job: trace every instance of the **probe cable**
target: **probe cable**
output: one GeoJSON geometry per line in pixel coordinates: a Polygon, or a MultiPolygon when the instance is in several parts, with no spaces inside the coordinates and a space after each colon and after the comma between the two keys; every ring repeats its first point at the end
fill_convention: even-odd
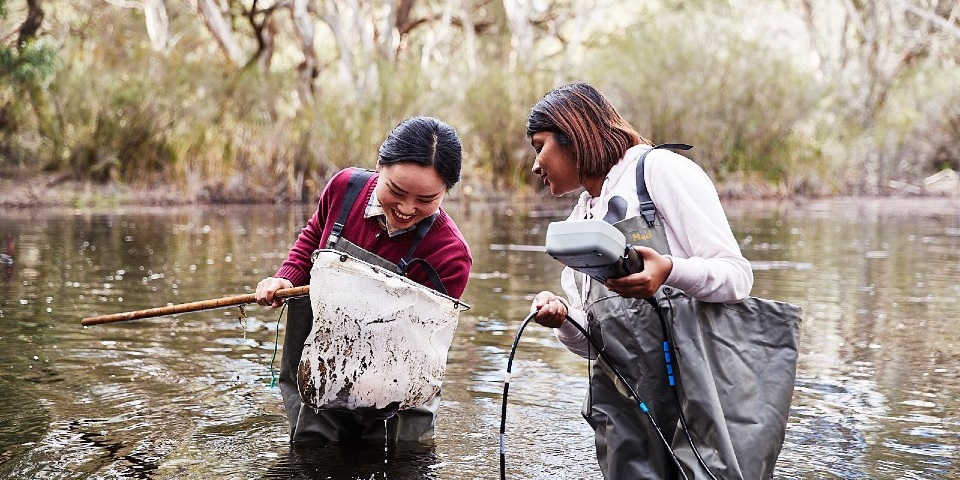
{"type": "MultiPolygon", "coordinates": [[[[586,330],[570,317],[566,315],[566,320],[573,325],[585,336],[596,351],[598,356],[603,358],[614,373],[627,388],[643,413],[645,413],[684,479],[688,479],[675,453],[647,407],[633,387],[624,377],[619,370],[601,350],[586,330]]],[[[523,321],[514,339],[508,359],[506,370],[502,400],[500,431],[500,478],[505,480],[505,433],[507,400],[513,361],[518,344],[523,331],[539,310],[535,310],[528,315],[523,321]]]]}
{"type": "MultiPolygon", "coordinates": [[[[678,385],[680,378],[679,363],[675,371],[672,365],[671,358],[677,357],[673,344],[669,340],[669,331],[662,308],[655,298],[650,297],[645,299],[653,308],[657,314],[661,325],[663,340],[663,348],[666,365],[666,369],[668,376],[668,381],[673,391],[679,420],[683,431],[693,452],[699,463],[712,480],[718,480],[701,456],[700,452],[696,446],[689,429],[682,406],[678,385]]],[[[571,320],[571,323],[576,323],[571,320]]]]}

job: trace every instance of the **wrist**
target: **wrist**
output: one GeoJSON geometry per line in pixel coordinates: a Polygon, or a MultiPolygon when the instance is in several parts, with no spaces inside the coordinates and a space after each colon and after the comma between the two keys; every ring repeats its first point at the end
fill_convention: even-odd
{"type": "Polygon", "coordinates": [[[558,301],[564,306],[567,312],[566,312],[568,315],[571,309],[570,305],[565,297],[557,296],[558,301]]]}

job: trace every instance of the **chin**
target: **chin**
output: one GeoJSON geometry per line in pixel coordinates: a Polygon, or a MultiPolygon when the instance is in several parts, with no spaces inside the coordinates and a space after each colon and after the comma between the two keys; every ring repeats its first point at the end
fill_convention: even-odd
{"type": "Polygon", "coordinates": [[[396,230],[407,228],[415,224],[421,220],[421,218],[415,218],[407,222],[403,223],[398,222],[396,219],[391,217],[389,221],[391,227],[396,230]]]}

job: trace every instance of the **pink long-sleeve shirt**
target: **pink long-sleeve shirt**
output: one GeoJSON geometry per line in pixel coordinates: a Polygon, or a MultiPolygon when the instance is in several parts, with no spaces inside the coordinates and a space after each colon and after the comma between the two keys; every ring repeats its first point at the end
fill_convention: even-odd
{"type": "MultiPolygon", "coordinates": [[[[324,248],[341,209],[352,167],[337,173],[328,183],[320,198],[318,208],[302,230],[286,259],[276,273],[275,277],[289,279],[295,287],[309,283],[312,253],[317,249],[324,248]]],[[[453,220],[441,208],[434,223],[415,251],[413,257],[425,260],[436,270],[449,296],[459,299],[465,291],[472,263],[472,257],[469,247],[453,220]]],[[[342,234],[343,238],[393,263],[399,263],[411,246],[415,236],[415,230],[390,237],[375,217],[365,218],[364,211],[374,191],[378,177],[376,173],[368,180],[351,209],[342,234]]],[[[408,278],[429,287],[433,287],[425,271],[418,263],[413,263],[408,273],[408,278]]]]}

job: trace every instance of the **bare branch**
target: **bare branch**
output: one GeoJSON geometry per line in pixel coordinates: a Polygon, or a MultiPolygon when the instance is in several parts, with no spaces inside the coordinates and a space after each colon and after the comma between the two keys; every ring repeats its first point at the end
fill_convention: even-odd
{"type": "Polygon", "coordinates": [[[926,20],[939,27],[944,31],[960,39],[960,27],[958,27],[951,22],[930,11],[921,9],[914,5],[899,0],[896,4],[908,12],[912,13],[925,20],[926,20]]]}
{"type": "Polygon", "coordinates": [[[239,45],[234,38],[232,31],[223,16],[220,10],[213,0],[196,0],[198,12],[203,20],[209,31],[214,37],[221,49],[232,64],[236,65],[240,65],[242,60],[242,52],[239,45]]]}

